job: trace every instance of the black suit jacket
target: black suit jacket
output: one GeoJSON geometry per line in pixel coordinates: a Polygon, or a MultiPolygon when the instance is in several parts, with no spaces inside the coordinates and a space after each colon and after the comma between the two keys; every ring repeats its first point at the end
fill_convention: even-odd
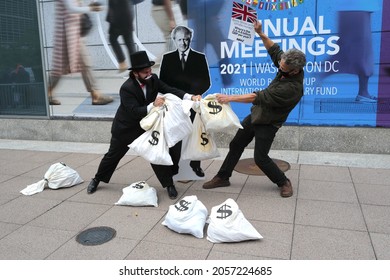
{"type": "Polygon", "coordinates": [[[108,9],[106,19],[106,21],[110,23],[110,26],[127,34],[132,32],[133,28],[133,14],[132,10],[133,8],[131,3],[127,0],[109,0],[108,5],[108,9]]]}
{"type": "Polygon", "coordinates": [[[185,91],[192,94],[201,95],[208,90],[211,84],[208,64],[204,54],[190,49],[184,71],[182,68],[178,50],[164,54],[162,60],[160,70],[160,79],[167,84],[185,91]]]}
{"type": "Polygon", "coordinates": [[[113,121],[111,132],[117,139],[121,139],[129,143],[133,141],[144,132],[139,123],[141,119],[147,115],[147,106],[155,100],[158,93],[171,93],[182,99],[186,92],[169,86],[159,79],[156,74],[152,74],[151,81],[151,85],[147,87],[147,91],[146,98],[137,80],[132,78],[127,79],[120,88],[120,104],[113,121]]]}

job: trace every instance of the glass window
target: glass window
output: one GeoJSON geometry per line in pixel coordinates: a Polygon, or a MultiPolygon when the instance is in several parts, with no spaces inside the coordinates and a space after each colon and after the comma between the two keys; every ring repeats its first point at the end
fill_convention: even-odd
{"type": "Polygon", "coordinates": [[[47,110],[44,83],[38,20],[37,9],[37,1],[25,0],[2,0],[0,3],[0,106],[0,116],[7,115],[47,116],[47,110]]]}

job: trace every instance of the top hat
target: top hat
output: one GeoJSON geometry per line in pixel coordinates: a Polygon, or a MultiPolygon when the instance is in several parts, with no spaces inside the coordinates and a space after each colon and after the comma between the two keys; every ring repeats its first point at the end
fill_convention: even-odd
{"type": "Polygon", "coordinates": [[[127,70],[140,69],[147,68],[152,66],[156,63],[154,61],[150,61],[147,55],[146,51],[138,51],[133,53],[130,55],[131,67],[127,70]]]}

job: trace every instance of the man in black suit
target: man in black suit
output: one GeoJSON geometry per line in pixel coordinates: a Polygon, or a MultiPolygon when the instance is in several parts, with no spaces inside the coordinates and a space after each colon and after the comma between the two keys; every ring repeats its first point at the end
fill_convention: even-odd
{"type": "MultiPolygon", "coordinates": [[[[208,90],[211,84],[209,70],[207,60],[205,55],[190,48],[191,39],[193,34],[192,30],[184,26],[177,26],[172,32],[172,38],[175,43],[177,48],[175,51],[164,54],[162,59],[160,71],[160,79],[169,85],[193,94],[200,96],[208,90]]],[[[204,173],[200,165],[200,161],[191,161],[190,165],[197,176],[204,177],[204,173]]],[[[195,117],[195,113],[192,109],[191,114],[192,121],[195,117]]]]}
{"type": "MultiPolygon", "coordinates": [[[[87,193],[91,194],[95,192],[100,181],[108,183],[119,162],[129,149],[128,145],[145,132],[140,125],[140,120],[147,115],[150,110],[154,107],[158,107],[164,105],[164,97],[158,96],[158,93],[171,93],[183,99],[199,100],[200,97],[188,94],[184,91],[169,86],[160,80],[157,75],[152,73],[152,67],[156,62],[150,61],[145,51],[140,51],[131,54],[130,58],[132,65],[129,77],[123,84],[120,89],[120,105],[114,118],[111,130],[112,135],[108,152],[104,156],[99,166],[96,174],[90,183],[87,189],[87,193]]],[[[173,162],[173,166],[169,166],[150,164],[162,186],[167,189],[170,198],[175,199],[178,195],[173,182],[173,176],[178,173],[178,164],[181,152],[180,147],[174,146],[169,151],[173,162]]]]}

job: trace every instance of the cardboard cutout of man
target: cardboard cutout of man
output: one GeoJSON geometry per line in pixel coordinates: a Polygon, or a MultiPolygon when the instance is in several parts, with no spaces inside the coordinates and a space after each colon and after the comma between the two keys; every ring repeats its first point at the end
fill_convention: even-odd
{"type": "MultiPolygon", "coordinates": [[[[202,95],[208,90],[211,84],[208,63],[205,54],[193,50],[190,46],[193,35],[193,31],[189,28],[184,26],[177,26],[171,33],[172,38],[177,48],[175,51],[169,52],[164,54],[162,60],[160,70],[160,80],[169,85],[195,95],[202,95]]],[[[204,177],[204,173],[202,169],[199,161],[191,161],[190,166],[197,176],[204,177]]],[[[191,111],[191,120],[193,120],[195,116],[195,112],[191,111]]]]}

